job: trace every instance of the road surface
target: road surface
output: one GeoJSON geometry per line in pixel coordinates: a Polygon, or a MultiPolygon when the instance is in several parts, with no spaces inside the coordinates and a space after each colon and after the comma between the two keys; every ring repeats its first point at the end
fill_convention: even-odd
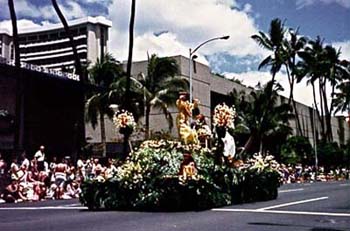
{"type": "Polygon", "coordinates": [[[94,230],[103,231],[154,231],[158,230],[171,231],[175,230],[192,231],[236,230],[240,231],[251,230],[289,230],[293,231],[306,230],[310,231],[341,230],[350,230],[350,181],[331,182],[300,184],[291,184],[280,187],[279,196],[276,200],[230,206],[197,212],[187,212],[165,213],[110,211],[91,212],[79,204],[78,200],[52,201],[29,203],[7,204],[0,204],[0,231],[20,230],[47,231],[83,230],[90,231],[94,230]]]}

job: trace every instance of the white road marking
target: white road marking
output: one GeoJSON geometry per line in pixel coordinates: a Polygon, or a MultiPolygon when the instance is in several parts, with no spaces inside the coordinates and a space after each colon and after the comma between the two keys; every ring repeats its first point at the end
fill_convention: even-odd
{"type": "Polygon", "coordinates": [[[297,191],[301,191],[305,190],[302,188],[298,188],[300,189],[294,189],[284,190],[280,190],[279,193],[293,192],[297,191]]]}
{"type": "Polygon", "coordinates": [[[345,184],[341,184],[338,186],[350,186],[350,183],[343,183],[345,184]]]}
{"type": "Polygon", "coordinates": [[[326,216],[345,217],[350,217],[350,213],[336,213],[318,212],[314,212],[298,211],[294,211],[274,210],[267,210],[247,209],[231,209],[219,208],[215,208],[217,209],[212,209],[212,211],[223,212],[242,212],[261,213],[265,213],[282,214],[301,215],[321,216],[326,216]]]}
{"type": "Polygon", "coordinates": [[[262,208],[257,209],[258,211],[272,209],[283,207],[294,205],[306,203],[316,201],[328,199],[328,197],[318,197],[320,198],[316,198],[304,200],[292,202],[276,205],[262,208]]]}
{"type": "Polygon", "coordinates": [[[87,209],[87,207],[79,206],[80,207],[75,207],[57,206],[46,206],[44,207],[0,207],[0,210],[61,210],[59,209],[66,210],[76,210],[87,209]]]}
{"type": "Polygon", "coordinates": [[[74,203],[76,204],[71,204],[63,205],[63,207],[70,207],[79,206],[82,204],[78,203],[74,203]]]}

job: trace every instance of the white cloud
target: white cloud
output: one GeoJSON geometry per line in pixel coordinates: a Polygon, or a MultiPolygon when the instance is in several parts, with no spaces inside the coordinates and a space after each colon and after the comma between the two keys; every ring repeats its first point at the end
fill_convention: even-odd
{"type": "MultiPolygon", "coordinates": [[[[264,84],[271,80],[271,75],[269,72],[253,71],[241,73],[225,73],[226,78],[235,78],[241,80],[243,84],[248,86],[255,87],[259,83],[264,84]]],[[[294,99],[298,102],[302,103],[309,106],[312,106],[313,100],[312,87],[306,85],[306,80],[304,80],[294,86],[294,99]]],[[[287,76],[279,72],[276,76],[276,81],[281,84],[285,91],[280,92],[281,95],[289,99],[290,89],[288,81],[287,76]]]]}
{"type": "MultiPolygon", "coordinates": [[[[14,3],[17,18],[28,18],[33,19],[37,18],[54,21],[59,21],[58,17],[54,10],[50,0],[48,5],[35,5],[25,0],[15,0],[14,3]]],[[[63,4],[58,3],[61,10],[67,19],[79,18],[86,16],[87,11],[83,9],[79,3],[71,1],[67,1],[63,4]]],[[[1,6],[5,6],[1,12],[3,17],[10,17],[9,12],[7,5],[8,4],[6,0],[0,0],[1,6]]]]}
{"type": "Polygon", "coordinates": [[[350,60],[350,40],[346,41],[340,42],[334,42],[332,45],[338,49],[340,48],[341,50],[340,59],[343,59],[350,60]]]}
{"type": "Polygon", "coordinates": [[[301,9],[307,6],[314,4],[315,0],[297,0],[296,3],[297,9],[301,9]]]}
{"type": "Polygon", "coordinates": [[[252,12],[252,5],[248,3],[244,5],[243,12],[250,13],[252,12]]]}
{"type": "MultiPolygon", "coordinates": [[[[66,19],[71,20],[69,19],[79,18],[87,16],[85,10],[76,2],[71,1],[67,1],[65,5],[59,5],[60,8],[66,19]]],[[[59,19],[52,5],[48,5],[46,6],[37,8],[41,17],[42,18],[48,20],[59,21],[59,19]]]]}
{"type": "MultiPolygon", "coordinates": [[[[137,9],[135,27],[135,59],[140,59],[144,58],[149,47],[137,43],[145,42],[150,43],[155,53],[166,53],[170,55],[177,55],[179,52],[187,54],[189,47],[193,48],[207,39],[224,35],[230,35],[230,39],[226,41],[216,41],[202,47],[198,52],[199,55],[211,55],[217,53],[222,52],[241,57],[249,55],[264,55],[264,51],[249,37],[258,32],[253,19],[245,12],[232,8],[236,5],[235,1],[223,0],[190,0],[186,1],[180,0],[164,1],[154,0],[138,1],[135,9],[137,9]],[[159,36],[153,35],[153,32],[169,31],[167,36],[159,36]]],[[[110,40],[114,41],[111,45],[111,50],[119,60],[125,60],[128,46],[128,29],[130,13],[130,2],[127,1],[115,0],[109,8],[109,17],[113,22],[113,26],[110,40]]],[[[248,11],[251,7],[245,6],[248,11]]]]}
{"type": "MultiPolygon", "coordinates": [[[[18,30],[20,33],[22,29],[29,28],[38,28],[42,26],[38,24],[37,24],[30,20],[24,19],[19,19],[21,20],[17,20],[17,24],[18,30]]],[[[10,35],[12,35],[12,25],[11,20],[3,20],[5,21],[0,21],[0,27],[1,29],[6,31],[9,32],[10,35]]]]}
{"type": "Polygon", "coordinates": [[[296,3],[297,9],[300,9],[309,6],[313,4],[323,3],[324,4],[331,4],[335,3],[341,6],[346,8],[350,8],[350,1],[348,0],[297,0],[296,3]]]}

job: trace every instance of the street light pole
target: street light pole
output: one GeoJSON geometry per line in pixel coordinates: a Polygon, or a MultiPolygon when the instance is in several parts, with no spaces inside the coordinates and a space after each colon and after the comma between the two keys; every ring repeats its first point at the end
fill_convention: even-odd
{"type": "Polygon", "coordinates": [[[207,43],[208,43],[215,40],[225,40],[229,39],[230,36],[220,36],[222,37],[218,37],[212,38],[203,42],[200,44],[194,49],[189,48],[189,72],[190,90],[190,101],[192,104],[193,100],[193,85],[192,68],[192,61],[194,53],[201,47],[207,43]]]}
{"type": "Polygon", "coordinates": [[[313,121],[314,128],[313,131],[314,141],[315,157],[315,181],[317,181],[318,166],[318,162],[317,147],[317,139],[316,134],[317,136],[316,129],[316,121],[315,117],[316,105],[314,108],[314,104],[312,104],[313,116],[314,123],[313,121]]]}
{"type": "Polygon", "coordinates": [[[193,91],[192,89],[193,85],[192,80],[193,82],[192,73],[192,52],[190,47],[189,49],[189,74],[190,90],[190,101],[192,104],[193,100],[193,91]]]}

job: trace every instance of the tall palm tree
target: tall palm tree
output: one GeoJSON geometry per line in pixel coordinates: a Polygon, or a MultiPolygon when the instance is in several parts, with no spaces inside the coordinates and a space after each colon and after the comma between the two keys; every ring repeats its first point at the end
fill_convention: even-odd
{"type": "Polygon", "coordinates": [[[332,97],[335,95],[335,89],[344,73],[344,69],[340,63],[339,58],[340,52],[336,50],[331,46],[328,45],[324,47],[323,42],[318,36],[316,40],[310,40],[308,45],[303,52],[299,52],[299,56],[301,59],[298,63],[298,81],[306,77],[308,79],[307,83],[312,83],[314,102],[321,127],[322,139],[326,141],[332,141],[333,139],[331,123],[331,116],[335,110],[333,97],[329,106],[327,82],[331,87],[331,93],[332,97]],[[316,102],[315,82],[318,82],[320,106],[316,102]]]}
{"type": "Polygon", "coordinates": [[[74,40],[73,35],[70,30],[69,26],[66,19],[63,14],[59,7],[59,6],[56,0],[52,0],[52,4],[60,20],[64,27],[65,32],[67,36],[69,39],[70,43],[73,53],[75,65],[76,73],[80,76],[81,80],[81,81],[85,82],[85,80],[82,75],[83,72],[82,67],[78,53],[76,47],[74,40]]]}
{"type": "Polygon", "coordinates": [[[112,102],[112,97],[111,97],[113,90],[112,85],[121,80],[122,70],[119,62],[114,59],[110,54],[106,54],[102,59],[98,59],[94,66],[89,70],[90,74],[90,82],[97,87],[96,89],[91,92],[91,96],[86,102],[86,120],[91,123],[91,124],[94,129],[98,123],[98,117],[101,131],[101,141],[103,149],[103,156],[106,156],[106,145],[105,122],[105,115],[107,115],[111,120],[115,112],[109,107],[112,102]]]}
{"type": "Polygon", "coordinates": [[[260,64],[258,68],[259,70],[264,67],[271,66],[270,71],[272,75],[272,81],[274,81],[276,73],[279,72],[282,67],[286,69],[288,80],[290,87],[290,94],[288,104],[292,105],[294,110],[296,124],[299,135],[303,135],[303,130],[301,129],[301,125],[296,104],[294,100],[294,85],[296,80],[295,71],[296,62],[297,58],[297,54],[304,46],[307,40],[303,37],[298,36],[298,32],[291,29],[287,30],[284,29],[284,24],[277,18],[272,20],[270,25],[269,34],[266,34],[260,31],[258,35],[253,35],[252,37],[259,45],[268,50],[272,52],[272,54],[265,58],[260,64]]]}
{"type": "Polygon", "coordinates": [[[292,105],[295,116],[295,120],[296,122],[298,135],[304,136],[304,132],[301,128],[301,124],[300,122],[298,109],[296,103],[294,99],[294,86],[296,82],[297,78],[297,69],[296,71],[297,63],[298,53],[304,49],[307,39],[304,37],[298,35],[298,28],[295,32],[293,29],[288,29],[288,36],[284,40],[284,51],[286,59],[284,65],[287,74],[290,91],[288,102],[289,105],[292,105]]]}
{"type": "MultiPolygon", "coordinates": [[[[131,77],[132,59],[133,53],[134,33],[135,16],[136,10],[136,0],[131,0],[131,10],[129,26],[129,44],[128,57],[126,75],[126,84],[124,98],[122,105],[122,108],[131,111],[130,106],[131,106],[130,99],[131,77]]],[[[125,157],[128,151],[129,135],[124,134],[123,151],[125,157]]]]}
{"type": "Polygon", "coordinates": [[[284,25],[279,18],[274,18],[270,24],[269,33],[267,34],[259,30],[259,34],[253,35],[250,37],[254,40],[263,48],[269,50],[272,54],[268,56],[260,63],[258,68],[259,70],[267,66],[271,66],[270,71],[272,75],[272,79],[271,80],[273,84],[277,73],[281,68],[286,59],[284,50],[283,49],[283,43],[285,35],[284,25]]]}
{"type": "Polygon", "coordinates": [[[323,90],[323,97],[324,99],[326,120],[327,134],[330,141],[333,141],[333,138],[331,120],[332,115],[335,109],[334,104],[334,96],[336,87],[343,78],[343,70],[339,60],[340,54],[340,50],[336,50],[333,46],[328,45],[324,48],[325,58],[324,65],[325,71],[324,75],[327,82],[330,83],[331,89],[331,98],[330,105],[328,105],[327,84],[324,85],[323,90]]]}
{"type": "Polygon", "coordinates": [[[179,69],[175,59],[167,57],[163,57],[161,58],[154,54],[148,59],[147,71],[147,75],[141,74],[137,81],[141,87],[139,90],[139,94],[144,94],[145,108],[145,139],[149,138],[150,132],[149,128],[150,126],[150,117],[151,109],[154,108],[162,110],[169,124],[169,130],[171,130],[173,125],[173,119],[168,107],[175,106],[179,91],[184,91],[188,90],[188,83],[185,79],[175,76],[179,73],[179,69]]]}
{"type": "MultiPolygon", "coordinates": [[[[322,103],[318,106],[316,93],[317,94],[315,85],[318,81],[321,87],[321,79],[320,81],[322,75],[319,61],[322,54],[323,47],[321,39],[318,36],[316,40],[310,40],[304,51],[299,52],[298,55],[301,59],[297,64],[297,82],[300,82],[302,79],[307,78],[307,84],[311,84],[313,93],[313,99],[316,112],[319,122],[321,126],[321,135],[323,140],[326,140],[324,117],[323,107],[322,103]]],[[[320,87],[320,92],[322,88],[320,87]]],[[[319,99],[322,100],[322,97],[319,99]]]]}

